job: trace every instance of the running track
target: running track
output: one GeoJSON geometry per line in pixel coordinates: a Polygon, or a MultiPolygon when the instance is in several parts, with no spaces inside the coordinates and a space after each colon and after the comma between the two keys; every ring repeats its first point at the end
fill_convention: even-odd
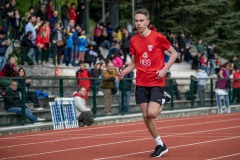
{"type": "MultiPolygon", "coordinates": [[[[150,159],[149,155],[155,147],[155,144],[145,127],[142,121],[138,122],[86,127],[82,127],[77,129],[60,130],[54,131],[47,131],[17,135],[1,136],[0,139],[0,160],[126,160],[141,160],[150,159]]],[[[169,152],[159,159],[170,160],[228,160],[240,160],[240,113],[231,113],[233,114],[212,115],[206,116],[180,118],[160,119],[156,120],[156,124],[160,133],[162,138],[169,148],[169,152]]]]}

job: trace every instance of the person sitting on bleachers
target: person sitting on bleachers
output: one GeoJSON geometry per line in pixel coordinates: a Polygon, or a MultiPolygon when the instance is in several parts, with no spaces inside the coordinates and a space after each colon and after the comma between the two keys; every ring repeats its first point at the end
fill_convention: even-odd
{"type": "MultiPolygon", "coordinates": [[[[31,79],[17,79],[18,85],[19,86],[18,89],[21,93],[23,98],[27,99],[24,101],[29,101],[33,103],[33,106],[35,110],[42,110],[45,108],[40,107],[40,105],[35,91],[31,91],[29,90],[30,86],[30,85],[32,81],[31,79]]],[[[19,68],[18,73],[18,77],[25,77],[26,75],[25,70],[23,68],[19,68]]]]}
{"type": "MultiPolygon", "coordinates": [[[[17,114],[18,115],[22,115],[22,108],[24,107],[22,103],[21,105],[21,95],[19,91],[17,90],[18,86],[18,85],[17,81],[13,81],[15,80],[11,81],[10,87],[7,89],[3,95],[4,99],[4,108],[6,111],[7,112],[12,112],[17,114]]],[[[26,108],[25,110],[25,114],[28,119],[32,122],[40,121],[44,121],[46,119],[38,118],[35,116],[33,114],[30,109],[26,108]]]]}
{"type": "Polygon", "coordinates": [[[94,123],[94,119],[92,114],[91,109],[86,106],[86,102],[84,98],[87,92],[86,93],[86,88],[82,86],[80,86],[78,90],[78,91],[73,93],[74,101],[76,108],[76,113],[78,118],[79,124],[79,126],[90,126],[94,123]]]}

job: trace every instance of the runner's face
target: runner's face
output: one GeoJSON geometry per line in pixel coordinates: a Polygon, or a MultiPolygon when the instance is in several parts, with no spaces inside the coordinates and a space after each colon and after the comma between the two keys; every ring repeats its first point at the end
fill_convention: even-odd
{"type": "Polygon", "coordinates": [[[150,22],[145,15],[141,14],[136,14],[135,17],[135,25],[137,29],[138,32],[141,33],[146,29],[150,22]]]}

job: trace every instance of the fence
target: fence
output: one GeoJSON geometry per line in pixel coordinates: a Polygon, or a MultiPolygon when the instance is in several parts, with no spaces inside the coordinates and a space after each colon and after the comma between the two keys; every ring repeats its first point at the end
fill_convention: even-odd
{"type": "MultiPolygon", "coordinates": [[[[38,97],[41,107],[45,108],[44,110],[38,111],[33,110],[33,114],[40,116],[42,116],[48,120],[46,121],[52,121],[49,107],[48,103],[52,101],[57,97],[73,97],[73,92],[77,90],[77,80],[81,80],[74,77],[25,77],[33,80],[30,89],[31,90],[37,90],[48,94],[48,97],[38,97]]],[[[171,78],[172,79],[167,79],[167,90],[171,97],[171,102],[164,107],[164,110],[170,110],[185,109],[202,107],[200,103],[199,99],[197,95],[197,84],[195,79],[187,78],[179,78],[175,79],[171,78]]],[[[129,106],[127,113],[123,111],[125,111],[124,96],[123,97],[124,91],[122,88],[119,88],[120,92],[114,96],[113,94],[112,109],[112,115],[127,114],[134,113],[141,113],[140,108],[136,105],[135,101],[134,92],[134,87],[131,91],[129,106]],[[122,110],[119,110],[119,98],[121,92],[122,96],[122,110]]],[[[4,110],[3,98],[1,99],[0,104],[1,108],[0,117],[1,121],[0,126],[13,125],[23,125],[30,122],[26,121],[25,108],[29,107],[25,100],[27,97],[26,93],[22,92],[22,98],[21,102],[22,106],[22,113],[19,117],[14,114],[6,113],[4,110]]],[[[87,101],[87,105],[92,106],[92,110],[94,117],[104,116],[104,103],[103,96],[97,94],[99,87],[99,82],[102,79],[96,78],[91,78],[92,85],[88,100],[87,101]]],[[[216,106],[215,92],[214,89],[216,78],[209,78],[206,88],[205,93],[206,97],[205,102],[205,106],[216,106]]],[[[228,79],[229,93],[229,99],[232,104],[239,104],[239,89],[238,92],[238,97],[237,102],[232,98],[233,89],[231,85],[232,83],[232,79],[228,79]]],[[[4,78],[0,78],[1,92],[5,90],[10,84],[10,79],[4,78]]],[[[23,78],[11,78],[18,80],[23,78]]],[[[80,79],[83,80],[90,80],[88,79],[80,79]]],[[[122,79],[125,80],[130,80],[128,79],[122,79]]]]}

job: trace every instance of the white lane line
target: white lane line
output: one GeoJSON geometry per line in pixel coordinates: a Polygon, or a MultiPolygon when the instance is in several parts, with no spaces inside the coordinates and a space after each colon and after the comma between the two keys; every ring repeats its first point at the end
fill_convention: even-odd
{"type": "Polygon", "coordinates": [[[214,160],[226,158],[240,155],[240,153],[236,153],[234,154],[228,155],[214,158],[208,159],[206,160],[214,160]]]}
{"type": "MultiPolygon", "coordinates": [[[[170,149],[173,149],[185,147],[197,145],[210,143],[215,142],[223,141],[227,140],[240,138],[240,136],[236,136],[238,137],[232,137],[228,138],[218,139],[207,141],[206,141],[195,143],[188,144],[171,147],[167,147],[170,149]]],[[[92,160],[98,160],[113,159],[123,157],[129,156],[137,154],[142,154],[147,152],[151,152],[154,150],[151,150],[147,151],[139,152],[135,153],[131,153],[123,155],[110,157],[106,157],[94,159],[92,160]]]]}
{"type": "MultiPolygon", "coordinates": [[[[136,126],[137,124],[141,125],[145,125],[144,124],[143,122],[137,122],[139,123],[133,122],[135,123],[123,124],[117,124],[102,126],[95,126],[91,128],[92,127],[82,128],[68,130],[54,131],[50,133],[43,133],[20,136],[17,136],[11,135],[11,137],[0,137],[0,140],[5,139],[14,139],[18,137],[28,137],[43,136],[47,136],[52,134],[56,134],[76,132],[88,130],[94,130],[101,129],[112,128],[124,126],[136,126]]],[[[194,119],[206,119],[206,117],[208,118],[225,117],[230,117],[234,115],[239,115],[236,113],[232,114],[228,114],[216,115],[210,115],[198,117],[185,117],[169,119],[161,119],[161,117],[157,120],[154,122],[158,123],[162,123],[178,121],[182,121],[194,119]]]]}
{"type": "MultiPolygon", "coordinates": [[[[148,129],[143,129],[141,130],[127,131],[123,132],[119,132],[104,134],[93,135],[84,137],[83,136],[79,137],[69,138],[55,140],[45,141],[30,143],[21,144],[5,146],[1,146],[0,149],[3,148],[17,147],[21,146],[32,145],[41,144],[57,142],[67,141],[72,140],[83,139],[90,138],[94,138],[102,136],[109,136],[123,134],[138,132],[148,131],[146,130],[148,129]]],[[[228,122],[233,121],[240,120],[240,118],[235,118],[237,119],[220,120],[216,121],[204,122],[188,124],[172,126],[162,127],[159,128],[164,129],[165,129],[181,127],[191,126],[207,124],[217,123],[228,122]]],[[[238,126],[237,127],[238,129],[238,126]]]]}
{"type": "MultiPolygon", "coordinates": [[[[32,154],[20,156],[10,157],[8,157],[0,159],[0,160],[13,159],[28,157],[42,155],[57,153],[62,152],[78,150],[83,149],[98,147],[106,146],[110,145],[114,145],[118,144],[134,142],[139,141],[149,140],[152,139],[151,137],[149,138],[145,138],[130,140],[115,142],[114,143],[112,142],[110,143],[100,144],[89,146],[82,147],[76,148],[71,148],[59,150],[46,152],[32,154]]],[[[240,126],[234,126],[236,127],[220,128],[214,130],[210,129],[212,130],[199,131],[186,133],[172,134],[174,135],[162,136],[163,137],[172,137],[180,135],[195,134],[214,131],[225,130],[231,129],[234,128],[239,128],[240,126]]],[[[232,139],[230,138],[224,138],[227,139],[232,139]]],[[[235,137],[238,138],[240,137],[240,136],[235,137]]],[[[203,142],[199,142],[197,143],[201,143],[203,142]]],[[[148,152],[150,152],[149,150],[148,152]]]]}

